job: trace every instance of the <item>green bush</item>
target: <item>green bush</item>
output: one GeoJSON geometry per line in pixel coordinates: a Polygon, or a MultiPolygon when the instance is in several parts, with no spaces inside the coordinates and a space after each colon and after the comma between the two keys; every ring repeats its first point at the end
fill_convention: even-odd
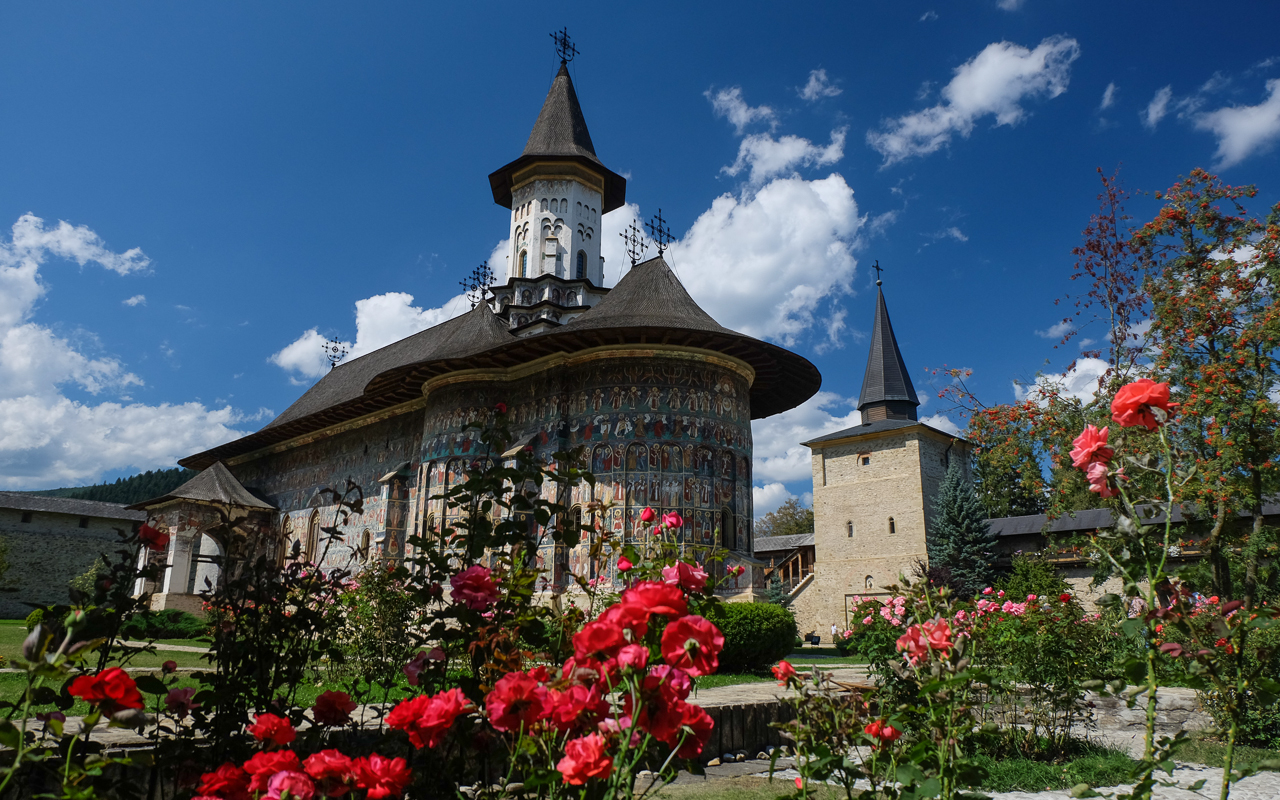
{"type": "Polygon", "coordinates": [[[1034,594],[1040,597],[1055,597],[1071,589],[1059,574],[1056,567],[1046,559],[1036,554],[1017,554],[1012,560],[1010,573],[996,581],[995,588],[1005,591],[1007,597],[1017,602],[1023,601],[1029,595],[1034,594]]]}
{"type": "MultiPolygon", "coordinates": [[[[1280,707],[1263,702],[1252,692],[1244,697],[1244,717],[1239,727],[1237,741],[1244,745],[1272,750],[1280,749],[1280,707]]],[[[1280,682],[1280,625],[1273,626],[1250,633],[1246,645],[1244,657],[1246,671],[1252,672],[1261,668],[1261,675],[1280,682]]],[[[1221,730],[1228,728],[1231,720],[1225,700],[1217,691],[1203,691],[1200,695],[1204,707],[1221,730]]]]}
{"type": "Polygon", "coordinates": [[[718,606],[711,619],[725,635],[725,646],[720,655],[720,673],[763,671],[792,652],[797,638],[797,625],[792,612],[775,604],[765,603],[726,603],[718,606]]]}
{"type": "Polygon", "coordinates": [[[38,625],[43,621],[44,613],[44,608],[36,608],[26,617],[25,624],[28,632],[32,631],[38,625]]]}
{"type": "Polygon", "coordinates": [[[205,636],[208,632],[208,626],[205,621],[189,613],[173,609],[156,612],[141,612],[128,620],[120,627],[120,638],[138,640],[163,639],[193,639],[205,636]]]}

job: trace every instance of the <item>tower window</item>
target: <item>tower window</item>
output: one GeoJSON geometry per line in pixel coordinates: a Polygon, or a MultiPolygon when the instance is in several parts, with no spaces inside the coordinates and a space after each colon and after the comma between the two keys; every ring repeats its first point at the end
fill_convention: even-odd
{"type": "Polygon", "coordinates": [[[527,277],[526,271],[527,267],[527,251],[522,251],[519,258],[518,277],[527,277]]]}
{"type": "Polygon", "coordinates": [[[861,456],[860,462],[862,466],[869,466],[870,460],[870,456],[861,456]]]}
{"type": "Polygon", "coordinates": [[[896,527],[894,518],[890,517],[888,520],[888,533],[892,534],[896,533],[896,527]]]}
{"type": "Polygon", "coordinates": [[[29,512],[23,512],[21,516],[21,523],[30,523],[33,517],[33,513],[28,511],[29,512]]]}
{"type": "Polygon", "coordinates": [[[89,524],[89,517],[81,517],[79,520],[79,528],[88,528],[89,524]]]}
{"type": "Polygon", "coordinates": [[[580,250],[577,255],[575,277],[577,279],[584,279],[586,276],[586,256],[585,251],[580,250]]]}
{"type": "Polygon", "coordinates": [[[848,521],[846,524],[847,534],[848,538],[852,538],[854,534],[854,525],[852,521],[848,521]]]}

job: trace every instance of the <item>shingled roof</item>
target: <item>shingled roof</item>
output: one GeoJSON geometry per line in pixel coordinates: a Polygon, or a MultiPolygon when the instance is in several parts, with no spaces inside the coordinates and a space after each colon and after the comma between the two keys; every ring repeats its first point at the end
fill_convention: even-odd
{"type": "Polygon", "coordinates": [[[893,401],[905,402],[918,407],[919,402],[895,338],[882,290],[878,290],[878,296],[871,345],[858,406],[859,411],[872,404],[893,401]]]}
{"type": "Polygon", "coordinates": [[[809,446],[861,436],[886,432],[905,428],[922,427],[943,435],[963,441],[963,437],[958,436],[941,429],[917,420],[885,419],[862,423],[800,443],[805,446],[809,446]]]}
{"type": "Polygon", "coordinates": [[[495,203],[507,208],[512,206],[513,175],[525,166],[540,161],[564,161],[581,163],[600,175],[604,184],[601,214],[621,207],[625,202],[625,179],[605,167],[596,154],[585,119],[566,65],[562,62],[521,156],[493,173],[489,177],[495,203]]]}
{"type": "Polygon", "coordinates": [[[75,516],[136,521],[145,521],[145,515],[128,509],[120,504],[60,497],[55,497],[14,492],[0,492],[0,508],[34,512],[66,514],[75,516]]]}
{"type": "Polygon", "coordinates": [[[179,461],[182,465],[195,469],[400,404],[421,397],[421,387],[428,379],[464,369],[503,369],[526,364],[554,353],[570,353],[609,345],[658,344],[684,346],[722,353],[750,364],[756,375],[750,394],[752,418],[767,417],[795,407],[819,391],[822,376],[810,361],[775,345],[740,334],[719,325],[693,301],[663,259],[657,257],[632,268],[600,302],[565,325],[522,338],[512,335],[484,304],[463,315],[335,368],[276,419],[254,434],[179,461]]]}
{"type": "Polygon", "coordinates": [[[129,506],[130,509],[143,510],[173,500],[191,500],[275,511],[275,507],[252,495],[219,460],[202,471],[192,479],[163,496],[129,506]]]}

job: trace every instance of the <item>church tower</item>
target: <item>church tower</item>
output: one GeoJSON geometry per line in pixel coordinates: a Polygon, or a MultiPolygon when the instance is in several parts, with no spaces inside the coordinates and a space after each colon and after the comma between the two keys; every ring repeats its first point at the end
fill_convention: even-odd
{"type": "Polygon", "coordinates": [[[601,254],[601,221],[604,214],[625,204],[626,180],[604,166],[597,155],[568,70],[567,52],[561,49],[562,61],[521,156],[488,176],[496,203],[510,209],[510,249],[505,265],[494,265],[507,282],[495,289],[495,310],[519,334],[529,333],[563,324],[598,301],[604,295],[604,260],[601,254]]]}
{"type": "Polygon", "coordinates": [[[811,449],[815,522],[814,580],[794,597],[792,605],[803,633],[811,630],[828,631],[833,622],[845,630],[855,597],[884,596],[886,586],[898,583],[899,575],[912,576],[917,562],[926,561],[926,530],[932,526],[933,504],[952,458],[968,465],[968,442],[917,420],[919,402],[891,325],[881,281],[877,280],[877,299],[870,349],[859,400],[860,424],[803,443],[811,449]]]}

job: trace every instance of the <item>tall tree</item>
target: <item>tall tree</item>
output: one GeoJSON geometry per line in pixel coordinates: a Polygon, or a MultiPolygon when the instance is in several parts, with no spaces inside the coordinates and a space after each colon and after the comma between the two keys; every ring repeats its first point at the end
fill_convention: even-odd
{"type": "Polygon", "coordinates": [[[755,523],[754,532],[756,537],[768,537],[812,533],[814,529],[814,511],[802,505],[798,499],[790,498],[775,511],[767,513],[755,523]]]}
{"type": "Polygon", "coordinates": [[[931,529],[927,532],[926,545],[930,567],[942,567],[950,569],[953,582],[963,594],[971,595],[990,585],[996,576],[994,564],[996,538],[986,521],[986,515],[971,483],[966,479],[960,460],[953,458],[935,501],[931,529]]]}
{"type": "Polygon", "coordinates": [[[1227,553],[1246,539],[1260,540],[1263,534],[1262,502],[1280,487],[1280,416],[1273,395],[1280,381],[1277,347],[1280,340],[1280,204],[1263,221],[1249,216],[1243,201],[1257,195],[1254,186],[1231,187],[1199,168],[1158,197],[1166,203],[1156,217],[1133,236],[1147,266],[1147,288],[1152,298],[1151,337],[1156,349],[1156,371],[1174,387],[1181,405],[1173,428],[1176,444],[1195,459],[1196,469],[1182,485],[1180,500],[1193,502],[1212,518],[1207,542],[1216,593],[1239,597],[1252,606],[1258,577],[1257,548],[1243,547],[1246,557],[1240,594],[1232,587],[1227,553]],[[1238,512],[1250,514],[1252,524],[1242,531],[1233,530],[1238,512]]]}

